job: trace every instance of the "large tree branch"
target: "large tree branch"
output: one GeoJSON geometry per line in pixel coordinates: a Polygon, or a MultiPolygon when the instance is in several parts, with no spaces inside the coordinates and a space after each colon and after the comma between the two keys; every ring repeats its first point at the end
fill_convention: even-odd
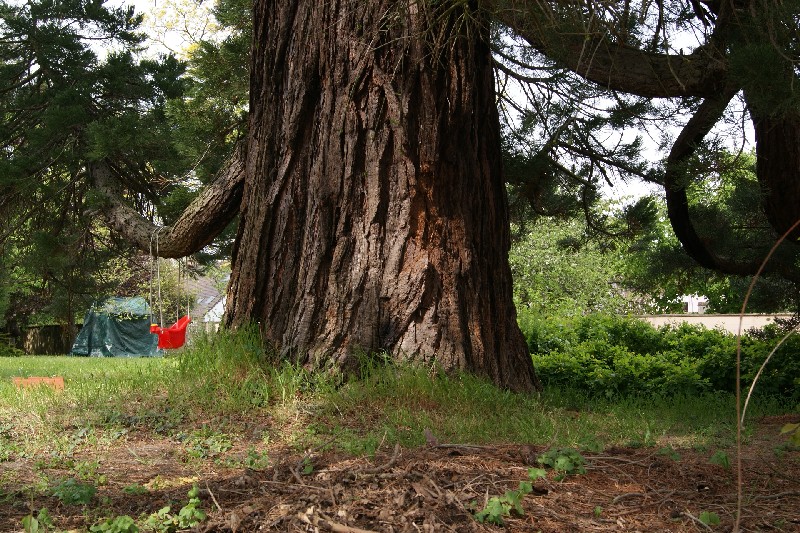
{"type": "Polygon", "coordinates": [[[694,154],[696,148],[721,117],[726,107],[737,91],[733,88],[717,96],[704,100],[676,139],[667,158],[664,185],[668,216],[674,232],[686,252],[703,267],[719,270],[729,274],[750,275],[758,269],[758,263],[742,265],[721,259],[714,254],[698,234],[691,220],[685,180],[681,175],[680,167],[694,154]]]}
{"type": "Polygon", "coordinates": [[[115,172],[111,165],[104,161],[93,162],[88,165],[88,171],[96,189],[102,193],[107,200],[102,212],[109,226],[138,248],[156,253],[156,236],[159,257],[184,257],[200,250],[221,233],[239,212],[244,181],[244,150],[237,149],[230,162],[214,181],[190,204],[173,225],[159,227],[143,217],[138,212],[126,205],[121,196],[115,172]]]}
{"type": "Polygon", "coordinates": [[[482,7],[490,12],[494,20],[508,27],[525,40],[534,48],[580,76],[605,88],[646,97],[672,97],[689,96],[710,97],[717,96],[727,81],[727,64],[723,55],[710,45],[698,48],[690,55],[653,53],[633,46],[613,42],[607,35],[582,31],[577,28],[568,26],[552,9],[548,3],[542,0],[481,0],[482,7]]]}
{"type": "MultiPolygon", "coordinates": [[[[763,258],[741,262],[729,257],[724,257],[714,252],[707,241],[700,237],[695,228],[690,215],[685,179],[682,179],[680,167],[693,155],[698,145],[718,121],[730,101],[739,92],[733,85],[716,97],[704,100],[675,141],[667,160],[664,186],[668,216],[674,232],[687,254],[704,267],[728,274],[746,276],[754,275],[758,272],[763,258]]],[[[765,270],[775,272],[791,282],[800,279],[796,270],[778,261],[772,261],[765,270]]]]}

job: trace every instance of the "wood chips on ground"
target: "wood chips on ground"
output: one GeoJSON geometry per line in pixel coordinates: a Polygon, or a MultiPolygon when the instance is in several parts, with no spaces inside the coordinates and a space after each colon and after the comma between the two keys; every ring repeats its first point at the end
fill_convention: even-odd
{"type": "MultiPolygon", "coordinates": [[[[534,484],[534,491],[523,499],[524,515],[508,517],[503,527],[476,522],[473,514],[491,498],[517,488],[546,447],[523,445],[482,446],[438,445],[415,448],[381,448],[374,458],[355,458],[339,453],[310,450],[304,455],[278,449],[270,450],[270,466],[262,471],[224,467],[212,461],[186,461],[176,443],[166,438],[138,440],[132,435],[108,448],[98,460],[109,482],[100,487],[95,498],[103,503],[87,507],[62,505],[59,500],[22,493],[0,502],[0,531],[21,531],[21,517],[46,506],[60,530],[85,530],[104,513],[139,517],[171,504],[176,512],[185,501],[188,487],[197,482],[208,518],[196,531],[252,532],[265,531],[310,532],[479,532],[486,531],[553,532],[634,531],[647,532],[731,531],[737,501],[735,451],[728,450],[732,468],[708,462],[714,450],[676,450],[680,457],[657,448],[611,448],[598,453],[585,453],[587,473],[556,481],[553,473],[534,484]],[[719,515],[722,524],[709,528],[698,520],[703,512],[719,515]],[[154,488],[145,494],[129,495],[122,490],[134,482],[154,488]]],[[[742,455],[744,477],[742,531],[800,531],[800,494],[798,461],[800,453],[782,444],[778,433],[787,416],[761,422],[757,436],[749,439],[742,455]]],[[[0,475],[15,469],[15,484],[36,476],[32,466],[20,459],[0,463],[0,475]]],[[[3,492],[13,494],[13,487],[3,487],[3,492]]],[[[59,472],[46,472],[53,479],[59,472]]]]}

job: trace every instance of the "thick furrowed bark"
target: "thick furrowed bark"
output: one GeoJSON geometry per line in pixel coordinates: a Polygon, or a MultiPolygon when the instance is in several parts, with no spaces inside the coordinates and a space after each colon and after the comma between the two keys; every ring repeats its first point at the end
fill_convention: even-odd
{"type": "Polygon", "coordinates": [[[211,184],[194,200],[172,226],[157,226],[126,205],[120,196],[112,168],[103,161],[90,163],[88,170],[96,189],[104,194],[107,202],[102,211],[109,226],[138,248],[166,258],[185,257],[202,249],[224,230],[239,212],[244,181],[244,156],[238,151],[229,164],[211,184]]]}
{"type": "Polygon", "coordinates": [[[527,391],[538,385],[524,340],[516,323],[507,258],[509,239],[490,55],[481,28],[458,25],[465,19],[432,22],[416,3],[392,2],[370,3],[261,0],[256,3],[254,66],[251,84],[251,117],[246,184],[226,316],[232,326],[259,319],[263,333],[283,354],[309,364],[352,365],[358,352],[386,351],[401,359],[436,361],[448,370],[460,369],[483,374],[502,386],[527,391]]]}

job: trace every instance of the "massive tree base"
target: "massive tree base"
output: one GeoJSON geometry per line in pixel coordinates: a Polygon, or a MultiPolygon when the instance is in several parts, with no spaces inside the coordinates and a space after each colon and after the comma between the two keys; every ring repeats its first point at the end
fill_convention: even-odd
{"type": "Polygon", "coordinates": [[[505,388],[526,391],[538,386],[527,347],[516,321],[508,259],[509,235],[491,57],[486,43],[488,31],[468,5],[438,13],[413,2],[370,2],[357,5],[287,0],[260,0],[256,2],[250,133],[241,218],[228,297],[227,321],[232,327],[257,319],[265,337],[285,356],[310,365],[334,364],[347,368],[359,352],[385,351],[402,360],[435,361],[446,370],[464,370],[483,375],[505,388]]]}

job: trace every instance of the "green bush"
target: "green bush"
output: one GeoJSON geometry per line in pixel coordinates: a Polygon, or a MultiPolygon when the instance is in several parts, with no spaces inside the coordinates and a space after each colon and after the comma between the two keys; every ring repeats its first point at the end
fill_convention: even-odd
{"type": "MultiPolygon", "coordinates": [[[[733,392],[735,388],[736,362],[736,337],[723,331],[688,325],[655,328],[644,321],[631,317],[595,314],[567,319],[552,318],[544,319],[528,315],[521,316],[520,325],[530,348],[537,373],[546,387],[576,387],[595,395],[614,396],[643,394],[664,396],[711,391],[733,392]]],[[[762,374],[756,387],[756,394],[767,396],[780,396],[789,400],[799,399],[796,380],[800,373],[800,336],[793,335],[777,350],[762,374]]],[[[743,387],[748,387],[766,358],[778,342],[775,335],[759,336],[746,335],[742,339],[741,375],[743,387]]]]}
{"type": "Polygon", "coordinates": [[[592,314],[580,318],[575,325],[576,334],[580,342],[596,342],[601,339],[609,344],[623,347],[632,352],[644,354],[651,354],[663,351],[666,347],[664,336],[647,322],[623,316],[600,314],[592,314]]]}
{"type": "Polygon", "coordinates": [[[0,357],[16,357],[24,355],[23,351],[15,347],[11,346],[11,341],[9,335],[4,333],[0,333],[0,357]]]}
{"type": "Polygon", "coordinates": [[[530,353],[546,353],[554,351],[564,351],[578,342],[576,332],[570,323],[563,319],[554,319],[542,317],[528,310],[518,312],[518,320],[529,349],[530,353]]]}

